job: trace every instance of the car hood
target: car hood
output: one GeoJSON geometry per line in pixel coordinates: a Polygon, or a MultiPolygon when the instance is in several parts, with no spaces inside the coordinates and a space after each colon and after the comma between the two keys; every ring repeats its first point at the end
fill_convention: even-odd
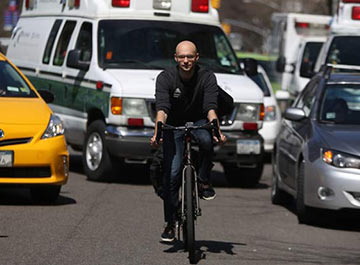
{"type": "Polygon", "coordinates": [[[49,121],[51,112],[48,106],[39,98],[0,98],[1,113],[0,118],[0,124],[26,125],[32,125],[47,124],[49,121]]]}
{"type": "MultiPolygon", "coordinates": [[[[122,95],[125,95],[129,97],[148,98],[154,98],[155,92],[155,87],[156,79],[161,70],[134,70],[112,69],[105,70],[114,78],[118,81],[122,90],[122,95]]],[[[247,76],[234,74],[215,74],[219,85],[220,86],[233,97],[235,102],[246,102],[263,103],[263,94],[260,88],[251,80],[247,76]]]]}
{"type": "Polygon", "coordinates": [[[318,125],[316,130],[326,144],[326,147],[332,149],[357,155],[360,155],[360,144],[359,137],[360,125],[347,125],[327,124],[322,125],[318,125]]]}

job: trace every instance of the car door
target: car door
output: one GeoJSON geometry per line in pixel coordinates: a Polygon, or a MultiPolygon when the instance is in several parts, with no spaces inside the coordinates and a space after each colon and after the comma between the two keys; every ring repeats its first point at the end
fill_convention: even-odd
{"type": "Polygon", "coordinates": [[[287,160],[288,164],[287,171],[288,169],[286,182],[288,186],[295,189],[296,181],[296,177],[298,173],[299,160],[302,152],[303,146],[306,140],[305,136],[311,125],[309,117],[315,101],[315,96],[317,88],[319,84],[319,79],[314,79],[308,83],[308,84],[300,95],[299,99],[296,102],[295,107],[303,110],[305,114],[305,118],[299,121],[289,121],[289,125],[288,128],[289,132],[287,137],[285,140],[289,149],[287,154],[288,156],[287,160]]]}

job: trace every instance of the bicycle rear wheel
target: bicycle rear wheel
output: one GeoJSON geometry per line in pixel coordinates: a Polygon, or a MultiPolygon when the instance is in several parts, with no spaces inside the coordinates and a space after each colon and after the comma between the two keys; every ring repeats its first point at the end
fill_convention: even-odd
{"type": "Polygon", "coordinates": [[[193,200],[194,194],[193,190],[194,188],[194,171],[192,167],[188,166],[185,171],[185,198],[186,216],[186,220],[184,224],[185,231],[184,236],[185,249],[187,249],[189,253],[189,258],[191,264],[195,263],[195,229],[194,220],[195,222],[194,213],[195,215],[194,208],[193,200]]]}

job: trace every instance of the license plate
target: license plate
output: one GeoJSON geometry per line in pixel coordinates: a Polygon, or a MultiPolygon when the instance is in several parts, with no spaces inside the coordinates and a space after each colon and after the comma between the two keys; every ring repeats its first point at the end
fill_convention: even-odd
{"type": "Polygon", "coordinates": [[[13,151],[0,151],[0,167],[12,167],[13,165],[13,151]]]}
{"type": "Polygon", "coordinates": [[[237,140],[236,144],[237,154],[260,154],[261,152],[261,144],[259,140],[237,140]]]}

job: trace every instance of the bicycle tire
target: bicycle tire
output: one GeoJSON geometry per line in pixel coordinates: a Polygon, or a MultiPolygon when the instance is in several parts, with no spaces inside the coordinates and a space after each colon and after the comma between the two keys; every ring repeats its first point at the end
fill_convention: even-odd
{"type": "Polygon", "coordinates": [[[192,167],[188,166],[185,171],[185,198],[186,216],[186,220],[184,224],[185,228],[186,239],[185,246],[189,253],[189,259],[191,264],[196,263],[195,258],[195,226],[194,221],[195,223],[193,203],[194,195],[193,189],[194,187],[194,171],[192,167]]]}

